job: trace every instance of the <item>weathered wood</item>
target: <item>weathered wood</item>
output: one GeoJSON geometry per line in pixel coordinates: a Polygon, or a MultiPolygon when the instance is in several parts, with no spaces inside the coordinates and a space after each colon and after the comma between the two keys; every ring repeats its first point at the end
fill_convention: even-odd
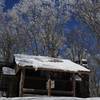
{"type": "Polygon", "coordinates": [[[48,79],[48,96],[51,96],[51,79],[48,79]]]}
{"type": "MultiPolygon", "coordinates": [[[[71,74],[75,73],[79,73],[82,74],[80,73],[84,74],[88,74],[86,75],[90,74],[91,70],[90,72],[84,71],[76,71],[78,72],[72,71],[67,71],[56,69],[43,68],[39,68],[36,70],[40,71],[38,70],[42,71],[53,72],[61,72],[65,73],[63,72],[67,73],[65,72],[69,73],[73,73],[71,74]]],[[[23,68],[28,69],[35,71],[35,70],[36,69],[31,66],[26,66],[23,68]]],[[[21,66],[18,66],[20,71],[21,67],[21,66]]]]}
{"type": "Polygon", "coordinates": [[[49,72],[48,83],[47,87],[48,89],[48,96],[51,96],[51,78],[50,80],[51,77],[49,72]]]}
{"type": "MultiPolygon", "coordinates": [[[[35,94],[33,93],[37,94],[36,93],[42,94],[42,93],[46,94],[47,92],[47,90],[42,90],[44,89],[40,90],[42,89],[32,89],[24,88],[23,90],[24,94],[35,94]]],[[[73,95],[73,91],[69,91],[57,90],[52,90],[52,92],[51,90],[52,94],[56,94],[61,95],[59,94],[68,95],[73,95]]]]}
{"type": "Polygon", "coordinates": [[[72,96],[73,95],[73,91],[69,91],[57,90],[52,90],[52,94],[55,94],[62,95],[60,94],[65,95],[71,95],[72,96]]]}
{"type": "Polygon", "coordinates": [[[19,71],[20,69],[21,71],[21,67],[17,65],[16,64],[15,71],[16,75],[19,71]]]}
{"type": "Polygon", "coordinates": [[[25,69],[22,69],[21,72],[19,85],[19,96],[22,97],[23,95],[23,89],[24,85],[25,73],[25,69]]]}
{"type": "Polygon", "coordinates": [[[73,95],[75,98],[76,94],[76,84],[75,77],[75,73],[73,73],[73,95]]]}
{"type": "Polygon", "coordinates": [[[24,78],[26,79],[37,80],[35,81],[40,80],[44,80],[42,81],[46,80],[48,79],[41,77],[43,78],[39,77],[35,77],[29,76],[31,77],[27,76],[24,78]]]}
{"type": "Polygon", "coordinates": [[[40,90],[42,89],[35,89],[23,88],[23,92],[26,94],[31,94],[38,93],[42,94],[45,93],[46,95],[47,91],[48,90],[42,90],[44,89],[40,90]]]}

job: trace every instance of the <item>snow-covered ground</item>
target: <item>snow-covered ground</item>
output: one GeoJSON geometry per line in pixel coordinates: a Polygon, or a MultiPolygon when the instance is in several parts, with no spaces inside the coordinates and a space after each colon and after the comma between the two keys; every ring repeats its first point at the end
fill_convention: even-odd
{"type": "Polygon", "coordinates": [[[69,97],[21,97],[17,98],[0,98],[0,100],[100,100],[100,97],[90,98],[83,98],[69,97]]]}

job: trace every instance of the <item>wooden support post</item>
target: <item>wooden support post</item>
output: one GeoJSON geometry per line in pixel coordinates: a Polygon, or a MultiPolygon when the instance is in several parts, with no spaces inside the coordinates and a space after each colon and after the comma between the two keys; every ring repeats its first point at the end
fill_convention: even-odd
{"type": "Polygon", "coordinates": [[[25,73],[25,69],[22,69],[21,72],[20,76],[19,89],[19,96],[22,97],[23,95],[23,89],[24,85],[25,73]]]}
{"type": "Polygon", "coordinates": [[[75,73],[73,73],[73,95],[75,98],[76,94],[76,84],[75,77],[75,73]]]}
{"type": "Polygon", "coordinates": [[[48,85],[48,96],[51,96],[51,82],[50,75],[49,73],[48,85]]]}

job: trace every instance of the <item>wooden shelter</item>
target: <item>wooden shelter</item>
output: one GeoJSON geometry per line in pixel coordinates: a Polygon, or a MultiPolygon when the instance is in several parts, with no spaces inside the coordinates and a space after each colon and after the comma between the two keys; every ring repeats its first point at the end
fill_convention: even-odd
{"type": "Polygon", "coordinates": [[[2,73],[1,76],[2,76],[0,80],[0,90],[3,94],[5,91],[7,97],[20,96],[28,96],[39,95],[58,96],[71,96],[84,97],[88,97],[89,95],[89,76],[90,70],[82,66],[71,61],[66,59],[52,58],[53,57],[37,56],[27,55],[19,54],[15,54],[14,57],[14,65],[9,67],[10,66],[4,67],[6,66],[2,66],[2,68],[0,71],[2,73]],[[15,69],[11,69],[14,68],[15,66],[15,69]]]}
{"type": "Polygon", "coordinates": [[[18,85],[18,92],[19,96],[29,96],[37,94],[40,95],[57,96],[73,96],[84,97],[88,97],[89,95],[89,76],[90,70],[84,67],[69,60],[65,59],[53,58],[52,57],[36,56],[15,54],[16,70],[16,74],[18,85]]]}

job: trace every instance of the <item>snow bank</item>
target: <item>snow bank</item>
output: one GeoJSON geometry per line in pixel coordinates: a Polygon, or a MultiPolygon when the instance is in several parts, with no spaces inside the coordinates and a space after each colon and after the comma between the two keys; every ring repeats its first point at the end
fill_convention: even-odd
{"type": "Polygon", "coordinates": [[[0,98],[0,100],[100,100],[100,97],[90,98],[83,98],[69,97],[20,97],[22,98],[18,97],[20,98],[0,98]]]}

